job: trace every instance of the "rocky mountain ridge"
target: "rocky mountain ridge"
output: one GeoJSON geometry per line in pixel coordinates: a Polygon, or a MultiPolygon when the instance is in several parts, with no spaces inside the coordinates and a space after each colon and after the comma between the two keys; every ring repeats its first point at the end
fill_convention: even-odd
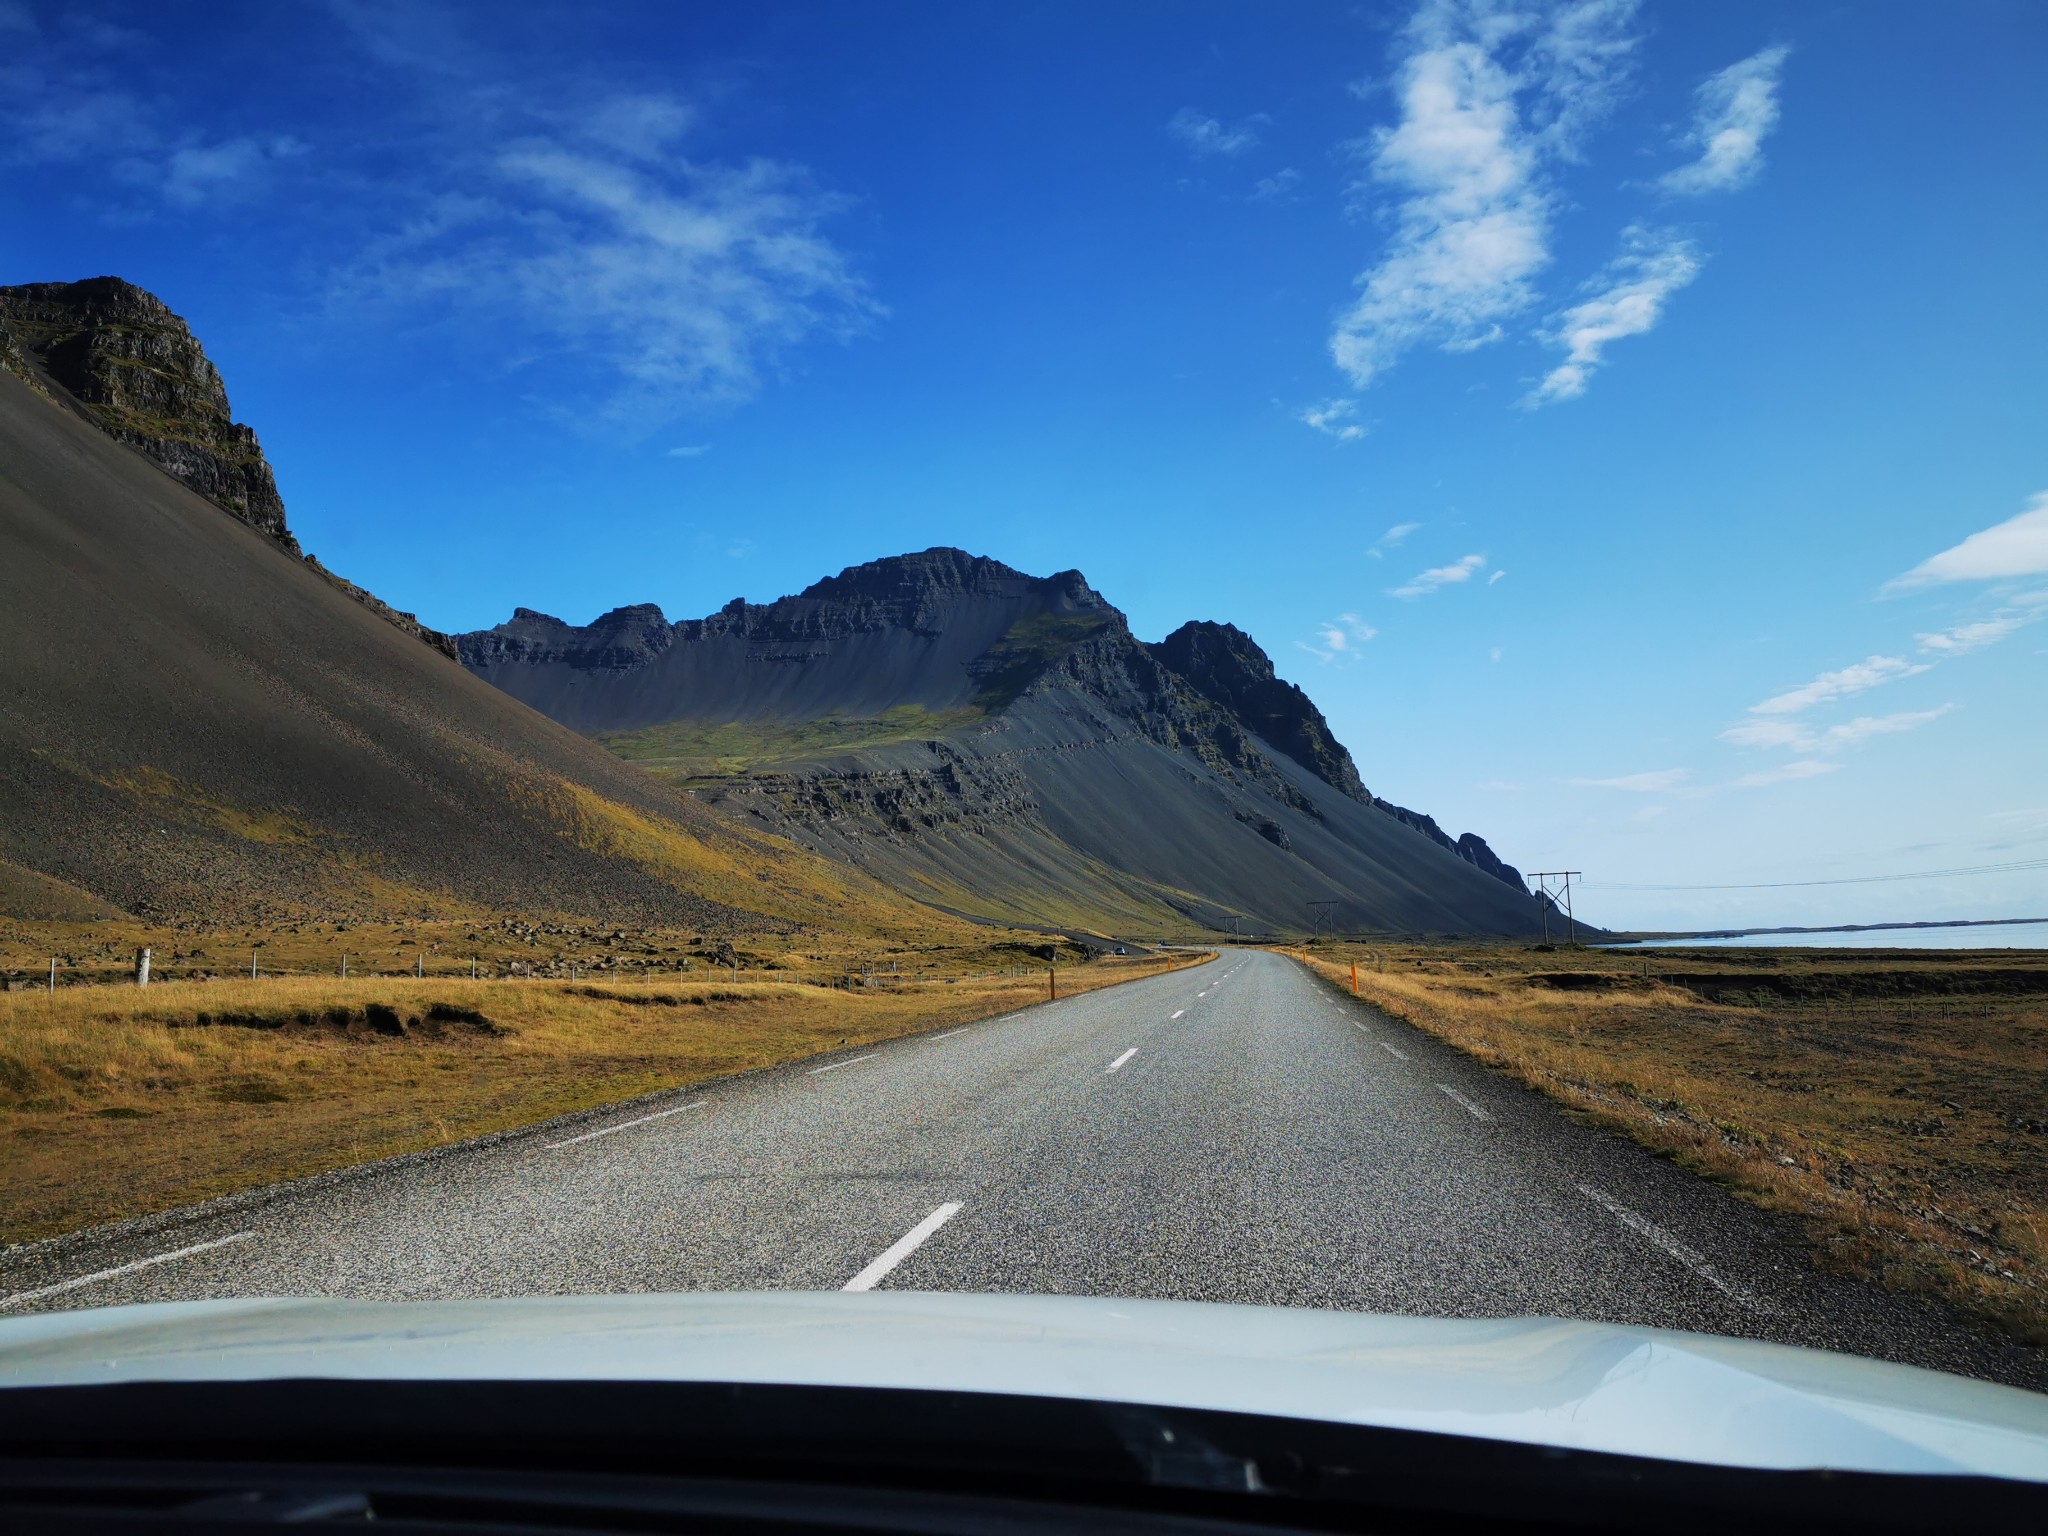
{"type": "Polygon", "coordinates": [[[1515,932],[1536,916],[1519,876],[1474,834],[1451,840],[1431,821],[1374,798],[1318,708],[1247,634],[1230,625],[1195,622],[1148,646],[1076,570],[1039,578],[954,548],[868,561],[769,604],[732,603],[704,618],[670,622],[655,604],[623,606],[582,627],[523,608],[504,626],[456,637],[463,664],[539,709],[725,804],[943,905],[1019,920],[1054,919],[1060,865],[1089,890],[1097,912],[1171,914],[1204,922],[1304,926],[1313,901],[1350,914],[1351,925],[1515,932]],[[777,732],[812,743],[794,758],[767,750],[777,732]],[[899,710],[913,725],[892,735],[877,728],[899,710]],[[1161,842],[1149,828],[1179,823],[1161,842]]]}

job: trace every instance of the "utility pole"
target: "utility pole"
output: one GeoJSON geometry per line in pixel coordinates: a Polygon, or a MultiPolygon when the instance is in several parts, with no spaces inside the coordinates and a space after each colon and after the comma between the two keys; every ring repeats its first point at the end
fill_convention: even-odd
{"type": "Polygon", "coordinates": [[[1548,872],[1530,872],[1527,878],[1534,882],[1536,898],[1543,921],[1544,943],[1549,943],[1547,916],[1557,898],[1561,896],[1568,926],[1569,943],[1576,944],[1576,933],[1571,901],[1571,881],[1584,878],[1581,871],[1552,871],[1548,872]]]}
{"type": "Polygon", "coordinates": [[[1337,902],[1333,900],[1308,902],[1313,915],[1313,929],[1315,935],[1322,935],[1333,931],[1333,915],[1337,902]]]}

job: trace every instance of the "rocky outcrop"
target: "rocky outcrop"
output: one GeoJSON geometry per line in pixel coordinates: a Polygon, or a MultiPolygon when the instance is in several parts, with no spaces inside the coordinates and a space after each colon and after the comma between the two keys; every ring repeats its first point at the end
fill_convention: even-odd
{"type": "Polygon", "coordinates": [[[414,614],[392,608],[367,590],[329,570],[313,554],[304,556],[307,567],[330,584],[363,605],[395,627],[421,641],[452,660],[459,660],[454,637],[422,624],[414,614]]]}
{"type": "Polygon", "coordinates": [[[1192,620],[1149,649],[1159,660],[1275,747],[1340,791],[1364,803],[1372,802],[1349,751],[1336,740],[1321,712],[1298,686],[1278,679],[1272,661],[1249,635],[1229,624],[1192,620]]]}
{"type": "Polygon", "coordinates": [[[1482,838],[1472,833],[1465,833],[1455,840],[1451,839],[1431,817],[1381,799],[1375,799],[1370,802],[1390,816],[1424,835],[1434,842],[1490,875],[1521,891],[1527,891],[1526,882],[1517,868],[1502,861],[1482,838]]]}
{"type": "Polygon", "coordinates": [[[189,488],[297,552],[275,480],[252,428],[233,420],[222,378],[186,324],[155,296],[116,277],[0,287],[0,363],[47,393],[50,382],[62,387],[107,434],[137,449],[189,488]]]}

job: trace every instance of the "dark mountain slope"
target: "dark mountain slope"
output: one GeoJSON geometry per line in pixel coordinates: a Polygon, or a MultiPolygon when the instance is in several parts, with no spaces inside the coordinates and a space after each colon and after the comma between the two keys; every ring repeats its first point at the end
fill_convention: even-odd
{"type": "MultiPolygon", "coordinates": [[[[114,276],[78,281],[0,287],[0,367],[140,453],[181,483],[298,554],[272,470],[252,428],[233,420],[223,380],[186,324],[157,297],[114,276]]],[[[452,641],[307,558],[314,572],[397,627],[454,657],[452,641]]]]}
{"type": "Polygon", "coordinates": [[[1351,759],[1304,694],[1274,677],[1271,662],[1241,631],[1196,624],[1149,648],[1076,572],[1040,579],[950,549],[864,564],[771,605],[734,604],[705,620],[669,624],[652,606],[617,610],[584,629],[522,610],[508,626],[456,638],[465,665],[518,696],[712,798],[938,904],[987,918],[1120,929],[1186,924],[1309,927],[1321,902],[1344,928],[1522,934],[1537,920],[1530,896],[1390,813],[1366,793],[1351,759]]]}
{"type": "Polygon", "coordinates": [[[134,913],[191,922],[484,908],[724,925],[869,917],[901,905],[851,871],[743,830],[474,678],[331,585],[268,533],[230,516],[91,424],[87,414],[0,372],[0,898],[40,911],[108,903],[134,913]]]}

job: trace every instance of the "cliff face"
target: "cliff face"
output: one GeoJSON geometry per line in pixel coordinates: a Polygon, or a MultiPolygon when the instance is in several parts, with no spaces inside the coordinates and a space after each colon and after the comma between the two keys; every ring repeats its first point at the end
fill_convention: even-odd
{"type": "Polygon", "coordinates": [[[224,510],[297,551],[271,469],[251,428],[233,420],[223,380],[184,321],[154,296],[116,277],[102,277],[72,283],[38,283],[0,288],[0,363],[47,393],[46,380],[65,389],[106,433],[136,448],[171,475],[224,510]]]}
{"type": "Polygon", "coordinates": [[[1192,620],[1150,649],[1159,660],[1274,746],[1333,787],[1363,803],[1372,803],[1349,751],[1335,739],[1322,713],[1299,687],[1278,679],[1271,659],[1251,637],[1232,625],[1192,620]]]}

